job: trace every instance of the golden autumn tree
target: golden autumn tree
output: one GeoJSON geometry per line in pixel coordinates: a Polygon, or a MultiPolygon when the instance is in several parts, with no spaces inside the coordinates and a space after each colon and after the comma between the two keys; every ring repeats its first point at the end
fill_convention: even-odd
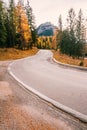
{"type": "MultiPolygon", "coordinates": [[[[56,38],[58,34],[58,28],[56,28],[54,34],[52,38],[52,48],[56,50],[57,46],[57,39],[56,38]]],[[[59,39],[58,38],[58,40],[59,40],[59,39]]]]}
{"type": "Polygon", "coordinates": [[[28,25],[28,21],[25,10],[24,10],[23,6],[19,1],[18,4],[15,9],[15,19],[16,33],[19,40],[17,42],[19,46],[18,45],[19,48],[25,50],[23,49],[28,49],[29,47],[29,42],[31,39],[31,35],[30,26],[28,25]],[[18,43],[19,42],[21,43],[18,43]]]}
{"type": "Polygon", "coordinates": [[[53,36],[39,36],[37,40],[38,40],[37,45],[38,48],[47,49],[52,49],[52,40],[53,36]]]}

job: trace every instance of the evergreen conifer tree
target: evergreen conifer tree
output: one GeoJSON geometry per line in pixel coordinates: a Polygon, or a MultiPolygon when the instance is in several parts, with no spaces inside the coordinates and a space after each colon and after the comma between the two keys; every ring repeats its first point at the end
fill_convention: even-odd
{"type": "Polygon", "coordinates": [[[35,17],[34,17],[32,9],[30,5],[29,0],[27,0],[27,4],[25,8],[26,10],[28,21],[28,23],[30,27],[31,33],[31,37],[30,48],[32,48],[33,44],[35,44],[37,38],[36,37],[36,32],[35,21],[35,17]]]}
{"type": "Polygon", "coordinates": [[[7,35],[5,25],[5,19],[4,18],[5,12],[3,4],[4,3],[0,0],[0,47],[6,47],[6,39],[7,35]]]}

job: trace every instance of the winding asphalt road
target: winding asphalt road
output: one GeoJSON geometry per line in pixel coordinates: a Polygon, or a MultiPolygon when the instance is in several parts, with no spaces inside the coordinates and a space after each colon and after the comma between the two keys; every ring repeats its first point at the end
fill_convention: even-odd
{"type": "Polygon", "coordinates": [[[58,64],[57,64],[52,61],[52,57],[53,55],[51,51],[47,50],[40,50],[36,55],[28,58],[26,58],[19,60],[16,61],[10,65],[10,70],[13,75],[14,75],[21,81],[28,86],[34,89],[44,95],[64,105],[87,116],[87,72],[84,72],[79,70],[69,69],[58,66],[58,64]]]}

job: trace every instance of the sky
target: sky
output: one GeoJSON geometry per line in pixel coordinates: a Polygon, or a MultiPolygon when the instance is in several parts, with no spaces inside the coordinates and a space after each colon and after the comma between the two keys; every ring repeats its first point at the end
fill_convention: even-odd
{"type": "MultiPolygon", "coordinates": [[[[80,9],[81,8],[83,12],[84,17],[86,18],[87,16],[87,0],[29,0],[30,2],[30,6],[32,7],[34,15],[35,15],[35,18],[36,26],[38,26],[43,23],[47,22],[51,22],[53,24],[57,26],[58,24],[58,18],[61,13],[62,16],[63,26],[67,25],[66,24],[66,19],[68,15],[68,12],[70,8],[74,8],[74,9],[77,15],[80,9]]],[[[24,0],[25,2],[27,1],[25,0],[24,0]]],[[[4,0],[6,1],[8,0],[4,0]]],[[[16,1],[18,0],[14,0],[16,1]]]]}
{"type": "Polygon", "coordinates": [[[75,11],[77,15],[80,9],[81,8],[83,12],[83,14],[86,18],[87,16],[87,0],[30,0],[30,4],[33,10],[33,12],[36,18],[36,24],[37,26],[40,25],[40,24],[48,21],[49,23],[49,20],[52,24],[57,25],[58,25],[58,18],[61,13],[62,17],[63,23],[65,26],[66,22],[66,19],[68,15],[68,12],[70,8],[74,8],[75,11]]]}

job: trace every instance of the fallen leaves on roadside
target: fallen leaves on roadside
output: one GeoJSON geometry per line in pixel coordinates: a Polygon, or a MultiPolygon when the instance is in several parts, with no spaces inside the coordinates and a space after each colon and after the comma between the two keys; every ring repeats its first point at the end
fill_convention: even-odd
{"type": "Polygon", "coordinates": [[[38,51],[38,49],[34,47],[32,49],[26,50],[20,50],[13,48],[9,48],[1,49],[0,47],[0,60],[4,61],[5,60],[11,60],[23,58],[29,56],[31,56],[37,53],[38,51]]]}
{"type": "Polygon", "coordinates": [[[54,58],[60,62],[67,64],[69,64],[73,65],[80,66],[81,62],[83,62],[82,66],[87,67],[87,59],[82,60],[82,59],[73,58],[67,55],[63,54],[62,54],[58,51],[52,51],[54,55],[54,58]]]}

